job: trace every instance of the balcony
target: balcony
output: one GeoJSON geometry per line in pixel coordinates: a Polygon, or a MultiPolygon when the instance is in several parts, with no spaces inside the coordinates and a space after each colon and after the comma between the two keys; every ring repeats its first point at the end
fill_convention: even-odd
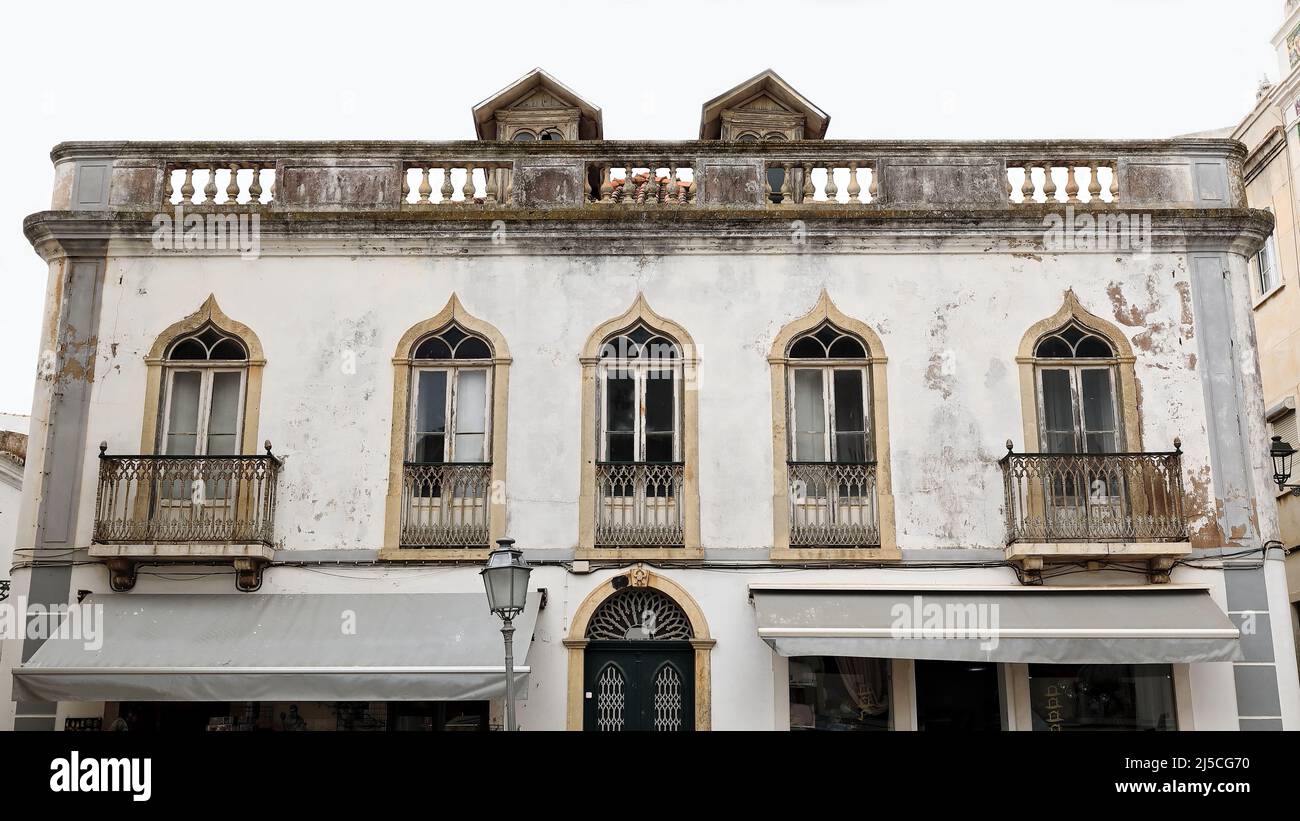
{"type": "Polygon", "coordinates": [[[877,503],[877,466],[874,462],[853,464],[835,463],[790,462],[787,466],[789,489],[790,544],[792,548],[871,548],[880,546],[880,533],[877,503]]]}
{"type": "MultiPolygon", "coordinates": [[[[101,444],[91,556],[108,559],[115,589],[129,589],[134,583],[134,567],[137,562],[163,560],[234,561],[241,574],[256,572],[256,584],[260,586],[260,569],[274,554],[273,528],[278,478],[282,462],[270,452],[269,442],[264,455],[212,456],[106,455],[107,444],[101,444]]],[[[239,579],[242,590],[254,583],[252,575],[239,579]]]]}
{"type": "Polygon", "coordinates": [[[1182,454],[1176,439],[1174,452],[1073,454],[1019,454],[1009,451],[1000,462],[1004,473],[1008,558],[1031,561],[1031,566],[1040,566],[1043,559],[1093,560],[1164,559],[1189,553],[1182,474],[1182,454]]]}
{"type": "Polygon", "coordinates": [[[595,545],[599,547],[624,548],[651,547],[678,547],[683,545],[684,535],[683,500],[685,473],[685,463],[624,463],[602,462],[596,465],[596,508],[595,545]]]}
{"type": "Polygon", "coordinates": [[[486,548],[489,543],[489,515],[491,504],[491,463],[423,463],[405,462],[403,468],[403,485],[400,544],[401,548],[486,548]]]}

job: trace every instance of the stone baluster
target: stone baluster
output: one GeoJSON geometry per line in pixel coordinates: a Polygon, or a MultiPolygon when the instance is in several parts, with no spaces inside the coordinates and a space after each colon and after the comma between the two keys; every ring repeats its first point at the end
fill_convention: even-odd
{"type": "MultiPolygon", "coordinates": [[[[873,163],[870,167],[871,180],[868,189],[870,200],[873,204],[877,201],[879,196],[879,166],[873,163]]],[[[1010,195],[1010,181],[1008,177],[1007,182],[1007,191],[1009,197],[1010,195]]]]}
{"type": "Polygon", "coordinates": [[[1118,204],[1120,195],[1118,180],[1118,161],[1110,163],[1112,177],[1109,188],[1112,204],[1118,204]]]}
{"type": "Polygon", "coordinates": [[[677,177],[678,171],[675,161],[669,159],[668,170],[669,170],[667,188],[665,195],[665,202],[671,204],[680,204],[680,188],[677,177]]]}
{"type": "Polygon", "coordinates": [[[466,204],[472,204],[475,198],[476,190],[474,175],[475,166],[471,163],[467,163],[465,167],[466,174],[464,184],[462,187],[462,195],[463,199],[466,204]]]}
{"type": "Polygon", "coordinates": [[[1044,180],[1043,191],[1046,203],[1052,203],[1056,202],[1056,198],[1057,186],[1054,180],[1053,172],[1054,168],[1054,163],[1050,160],[1045,162],[1043,167],[1045,176],[1044,180]]]}
{"type": "Polygon", "coordinates": [[[772,202],[772,191],[769,173],[771,166],[765,162],[764,166],[765,170],[763,174],[764,182],[764,200],[765,204],[772,202]]]}
{"type": "MultiPolygon", "coordinates": [[[[1004,177],[1004,188],[1007,199],[1010,202],[1014,202],[1013,197],[1014,188],[1011,182],[1010,171],[1010,166],[1008,166],[1004,177]]],[[[873,168],[873,176],[872,185],[875,186],[875,172],[873,168]]]]}
{"type": "Polygon", "coordinates": [[[794,199],[793,182],[793,163],[787,162],[783,164],[783,177],[781,189],[781,204],[787,206],[791,206],[795,205],[794,199]]]}
{"type": "Polygon", "coordinates": [[[833,204],[837,201],[838,189],[834,178],[835,164],[832,162],[825,164],[827,176],[825,190],[827,203],[833,204]]]}
{"type": "Polygon", "coordinates": [[[630,159],[626,161],[625,175],[623,189],[624,196],[623,203],[627,205],[635,204],[636,192],[636,187],[633,179],[634,175],[634,163],[630,159]]]}
{"type": "Polygon", "coordinates": [[[421,171],[421,182],[418,188],[419,199],[417,204],[424,205],[429,205],[431,201],[432,187],[430,179],[430,168],[422,164],[421,171]]]}
{"type": "Polygon", "coordinates": [[[406,205],[410,194],[409,175],[409,169],[402,165],[400,205],[406,205]]]}
{"type": "Polygon", "coordinates": [[[240,188],[237,176],[240,166],[236,163],[230,164],[230,176],[226,191],[227,198],[226,205],[236,205],[240,191],[240,188]]]}
{"type": "Polygon", "coordinates": [[[1034,166],[1030,161],[1023,164],[1024,176],[1024,180],[1021,187],[1022,200],[1025,205],[1034,202],[1034,197],[1035,187],[1032,174],[1034,166]]]}
{"type": "Polygon", "coordinates": [[[1079,202],[1078,196],[1079,186],[1076,178],[1075,167],[1072,161],[1067,161],[1066,165],[1067,171],[1067,181],[1065,190],[1067,197],[1066,202],[1070,204],[1074,204],[1079,202]]]}
{"type": "Polygon", "coordinates": [[[607,204],[612,203],[613,197],[612,170],[613,165],[606,163],[601,166],[601,178],[599,198],[599,202],[607,204]]]}
{"type": "Polygon", "coordinates": [[[847,189],[849,205],[862,205],[860,196],[861,190],[861,186],[858,177],[858,163],[855,161],[849,161],[849,181],[847,189]]]}
{"type": "Polygon", "coordinates": [[[497,184],[496,177],[498,173],[497,169],[491,166],[484,167],[485,185],[485,205],[491,207],[496,206],[498,201],[497,196],[497,184]]]}
{"type": "Polygon", "coordinates": [[[813,204],[816,200],[816,188],[812,179],[812,173],[813,165],[810,163],[802,163],[803,182],[802,189],[802,204],[813,204]]]}
{"type": "Polygon", "coordinates": [[[261,173],[262,169],[259,164],[254,164],[252,170],[253,174],[249,189],[249,204],[254,205],[260,204],[263,190],[261,184],[261,173]]]}
{"type": "Polygon", "coordinates": [[[692,168],[692,179],[686,190],[686,199],[688,203],[694,203],[698,192],[697,187],[697,183],[693,167],[692,168]]]}
{"type": "Polygon", "coordinates": [[[658,204],[660,186],[657,173],[656,161],[652,160],[646,160],[647,170],[647,180],[644,190],[644,202],[651,205],[658,204]]]}
{"type": "Polygon", "coordinates": [[[445,205],[450,204],[454,193],[454,189],[451,178],[452,167],[446,163],[442,167],[443,175],[443,179],[440,188],[441,204],[445,205]]]}
{"type": "Polygon", "coordinates": [[[184,179],[181,190],[183,204],[191,204],[195,191],[195,187],[193,183],[193,169],[186,166],[184,179]]]}
{"type": "Polygon", "coordinates": [[[172,169],[164,165],[164,179],[163,202],[164,206],[170,204],[174,191],[172,183],[172,169]]]}
{"type": "Polygon", "coordinates": [[[1089,162],[1090,178],[1088,188],[1090,202],[1095,204],[1100,202],[1101,186],[1098,171],[1098,164],[1095,162],[1089,162]]]}
{"type": "Polygon", "coordinates": [[[214,205],[217,192],[216,177],[216,165],[212,164],[209,168],[209,175],[204,188],[204,205],[214,205]]]}
{"type": "Polygon", "coordinates": [[[273,175],[271,184],[268,191],[268,201],[274,202],[276,195],[276,190],[278,182],[278,177],[273,175]]]}

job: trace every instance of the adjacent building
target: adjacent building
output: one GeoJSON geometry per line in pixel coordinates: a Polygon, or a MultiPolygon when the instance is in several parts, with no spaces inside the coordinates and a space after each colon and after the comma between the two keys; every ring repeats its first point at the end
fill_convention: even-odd
{"type": "Polygon", "coordinates": [[[504,674],[498,621],[487,611],[478,570],[496,540],[513,537],[535,569],[515,640],[523,730],[1300,729],[1300,700],[1281,553],[1264,549],[1279,538],[1251,310],[1252,261],[1274,229],[1273,217],[1247,207],[1242,145],[1230,140],[948,142],[828,140],[829,115],[769,70],[704,103],[696,141],[606,141],[600,108],[538,69],[472,109],[476,139],[440,142],[74,142],[55,146],[52,207],[25,220],[25,233],[48,266],[42,367],[36,383],[13,590],[81,625],[81,634],[18,637],[1,670],[16,728],[483,729],[501,725],[504,674]]]}
{"type": "MultiPolygon", "coordinates": [[[[1247,203],[1253,208],[1269,211],[1275,218],[1275,228],[1250,262],[1248,299],[1254,314],[1265,404],[1265,416],[1271,434],[1294,447],[1300,447],[1296,412],[1300,386],[1300,236],[1294,184],[1300,161],[1300,3],[1290,0],[1285,3],[1283,22],[1271,40],[1277,55],[1281,81],[1260,83],[1256,106],[1235,129],[1230,129],[1230,137],[1245,144],[1249,152],[1243,168],[1247,203]]],[[[1287,584],[1294,635],[1300,635],[1300,497],[1274,486],[1281,541],[1287,552],[1287,584]]]]}

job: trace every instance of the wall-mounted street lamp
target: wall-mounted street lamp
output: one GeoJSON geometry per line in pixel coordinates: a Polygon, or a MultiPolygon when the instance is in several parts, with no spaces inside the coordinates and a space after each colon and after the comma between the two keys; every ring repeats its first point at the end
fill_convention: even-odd
{"type": "Polygon", "coordinates": [[[532,569],[523,558],[522,551],[514,547],[514,539],[505,538],[497,540],[498,547],[489,554],[487,565],[480,573],[484,583],[490,610],[503,620],[502,631],[505,649],[506,701],[506,731],[517,730],[515,715],[515,685],[513,651],[513,619],[525,609],[529,576],[532,569]]]}
{"type": "Polygon", "coordinates": [[[1289,490],[1292,495],[1300,496],[1300,485],[1287,484],[1292,474],[1292,459],[1297,450],[1279,436],[1273,436],[1270,448],[1270,455],[1272,459],[1274,473],[1273,478],[1280,490],[1289,490]]]}

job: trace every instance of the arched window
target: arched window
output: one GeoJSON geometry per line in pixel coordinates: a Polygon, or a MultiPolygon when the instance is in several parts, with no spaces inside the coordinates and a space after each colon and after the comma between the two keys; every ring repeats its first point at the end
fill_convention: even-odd
{"type": "Polygon", "coordinates": [[[512,138],[513,141],[533,141],[537,139],[535,135],[530,131],[520,129],[522,130],[517,131],[512,138]]]}
{"type": "Polygon", "coordinates": [[[485,463],[491,461],[490,443],[492,363],[492,348],[487,340],[453,323],[417,341],[411,353],[412,378],[408,430],[407,461],[424,464],[445,463],[485,463]]]}
{"type": "Polygon", "coordinates": [[[160,433],[161,452],[165,455],[182,456],[226,456],[241,453],[244,406],[249,355],[242,340],[221,330],[214,324],[209,322],[198,330],[176,339],[167,347],[163,361],[165,375],[162,425],[160,433]]]}
{"type": "Polygon", "coordinates": [[[816,329],[796,338],[790,345],[788,370],[791,428],[791,462],[865,463],[873,460],[870,417],[870,389],[867,351],[863,341],[827,322],[816,329]]]}
{"type": "Polygon", "coordinates": [[[601,348],[599,376],[601,392],[600,439],[600,460],[604,462],[675,462],[681,460],[681,394],[682,354],[676,342],[642,323],[605,340],[601,348]]]}
{"type": "Polygon", "coordinates": [[[1046,453],[1113,453],[1123,449],[1116,358],[1114,347],[1105,336],[1074,319],[1045,335],[1037,341],[1034,350],[1039,430],[1042,451],[1046,453]]]}
{"type": "Polygon", "coordinates": [[[688,332],[680,325],[655,313],[639,293],[631,308],[618,317],[601,324],[589,335],[581,356],[583,387],[582,487],[580,494],[579,558],[639,558],[699,556],[698,436],[695,346],[688,332]]]}
{"type": "Polygon", "coordinates": [[[484,557],[490,543],[505,536],[506,504],[504,489],[506,458],[506,425],[510,356],[506,340],[497,328],[467,312],[454,293],[439,314],[416,323],[403,334],[394,350],[393,413],[389,455],[389,485],[385,505],[385,535],[380,557],[385,560],[469,560],[484,557]]]}
{"type": "Polygon", "coordinates": [[[774,547],[771,556],[784,559],[899,558],[894,519],[889,447],[886,361],[881,340],[868,324],[842,313],[824,290],[813,310],[784,326],[773,341],[768,358],[772,373],[774,547]]]}

